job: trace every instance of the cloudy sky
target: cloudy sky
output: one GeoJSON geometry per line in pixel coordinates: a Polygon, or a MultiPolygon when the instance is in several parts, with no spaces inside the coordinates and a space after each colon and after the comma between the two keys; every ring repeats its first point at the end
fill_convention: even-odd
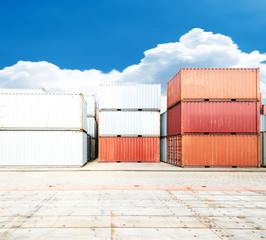
{"type": "Polygon", "coordinates": [[[266,98],[266,0],[244,0],[240,1],[218,0],[188,0],[184,1],[172,0],[148,0],[144,1],[132,0],[100,0],[36,1],[32,0],[22,1],[11,0],[7,1],[0,1],[0,87],[26,88],[44,88],[49,92],[96,93],[100,83],[161,83],[164,94],[167,82],[178,72],[180,67],[261,67],[261,90],[266,98]]]}

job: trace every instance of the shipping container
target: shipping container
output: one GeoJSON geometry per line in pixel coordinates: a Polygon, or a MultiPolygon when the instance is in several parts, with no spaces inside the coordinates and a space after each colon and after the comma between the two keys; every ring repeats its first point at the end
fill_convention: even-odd
{"type": "Polygon", "coordinates": [[[167,112],[164,112],[164,113],[160,115],[160,136],[162,137],[166,137],[167,135],[167,112]]]}
{"type": "Polygon", "coordinates": [[[206,132],[235,133],[233,132],[244,133],[257,133],[260,131],[259,102],[181,102],[167,110],[167,136],[174,136],[181,133],[206,132]]]}
{"type": "Polygon", "coordinates": [[[90,117],[94,117],[95,119],[96,115],[96,100],[95,95],[84,95],[84,98],[87,104],[87,116],[90,117]]]}
{"type": "Polygon", "coordinates": [[[98,152],[98,140],[94,138],[91,138],[90,143],[91,147],[90,145],[91,153],[91,160],[93,160],[97,158],[98,152]]]}
{"type": "Polygon", "coordinates": [[[67,94],[0,94],[0,130],[83,130],[87,132],[87,120],[86,103],[82,95],[77,94],[73,95],[67,94]]]}
{"type": "Polygon", "coordinates": [[[45,89],[41,88],[0,88],[0,94],[4,93],[11,94],[23,94],[21,93],[28,94],[46,94],[46,93],[45,89]]]}
{"type": "Polygon", "coordinates": [[[95,118],[91,117],[87,117],[87,127],[88,131],[87,133],[93,138],[97,138],[98,134],[97,129],[97,124],[95,118]]]}
{"type": "Polygon", "coordinates": [[[99,136],[129,136],[134,137],[143,136],[147,136],[160,137],[160,111],[99,111],[99,136]]]}
{"type": "Polygon", "coordinates": [[[86,163],[88,158],[87,143],[87,134],[79,131],[0,131],[0,165],[3,166],[82,166],[86,163]]]}
{"type": "Polygon", "coordinates": [[[167,96],[161,96],[161,105],[160,114],[162,114],[167,111],[167,96]]]}
{"type": "Polygon", "coordinates": [[[265,115],[266,115],[266,105],[262,105],[262,114],[265,115]]]}
{"type": "Polygon", "coordinates": [[[161,103],[161,84],[106,84],[100,86],[99,99],[99,110],[112,110],[116,109],[133,110],[139,109],[146,110],[156,110],[160,111],[161,103]]]}
{"type": "Polygon", "coordinates": [[[165,162],[167,162],[167,137],[161,137],[160,140],[160,161],[165,162]]]}
{"type": "Polygon", "coordinates": [[[266,151],[265,153],[266,149],[266,132],[262,132],[260,133],[261,145],[261,165],[262,167],[266,167],[266,151]]]}
{"type": "Polygon", "coordinates": [[[266,130],[266,115],[260,115],[260,132],[265,132],[266,130]]]}
{"type": "Polygon", "coordinates": [[[185,134],[178,136],[168,137],[167,144],[167,162],[176,165],[184,167],[189,166],[195,166],[208,167],[212,166],[221,167],[260,167],[260,138],[259,134],[238,134],[234,135],[230,134],[211,134],[207,135],[203,134],[185,134]]]}
{"type": "Polygon", "coordinates": [[[160,153],[159,155],[160,148],[159,137],[150,137],[152,138],[146,137],[99,137],[99,162],[160,162],[160,153]]]}
{"type": "Polygon", "coordinates": [[[182,68],[167,84],[167,107],[169,108],[181,101],[202,101],[206,100],[213,101],[229,101],[233,100],[240,101],[260,101],[260,86],[259,69],[251,68],[240,68],[242,69],[234,68],[225,69],[219,68],[182,68]]]}

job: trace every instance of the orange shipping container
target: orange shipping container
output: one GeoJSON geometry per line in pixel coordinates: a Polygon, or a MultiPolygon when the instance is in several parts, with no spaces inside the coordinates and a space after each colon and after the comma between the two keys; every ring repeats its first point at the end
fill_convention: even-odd
{"type": "Polygon", "coordinates": [[[181,68],[179,72],[167,83],[167,107],[169,108],[177,103],[181,101],[203,101],[206,99],[216,101],[229,101],[233,99],[244,101],[260,101],[259,73],[259,69],[253,68],[243,68],[239,69],[235,68],[226,69],[220,68],[181,68]]]}
{"type": "Polygon", "coordinates": [[[160,146],[159,137],[99,137],[99,162],[159,162],[160,160],[159,152],[160,146]]]}
{"type": "Polygon", "coordinates": [[[176,165],[184,167],[187,166],[206,166],[229,167],[235,166],[240,167],[260,167],[260,139],[259,135],[241,134],[237,135],[225,134],[211,134],[207,135],[203,134],[186,134],[178,136],[168,137],[167,142],[167,162],[176,165]]]}

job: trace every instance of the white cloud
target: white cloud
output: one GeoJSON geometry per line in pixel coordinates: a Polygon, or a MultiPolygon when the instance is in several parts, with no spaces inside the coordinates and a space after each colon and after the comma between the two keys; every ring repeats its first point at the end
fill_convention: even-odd
{"type": "Polygon", "coordinates": [[[99,83],[162,83],[162,87],[165,91],[167,82],[178,72],[180,67],[261,67],[261,90],[266,98],[266,63],[260,63],[266,60],[266,54],[255,51],[248,53],[242,52],[230,37],[205,31],[196,27],[182,36],[178,42],[160,44],[156,47],[148,50],[144,52],[144,58],[137,64],[129,66],[121,72],[114,70],[106,74],[98,70],[92,69],[84,71],[76,70],[60,69],[56,66],[47,62],[36,62],[20,61],[14,65],[0,70],[0,87],[43,87],[49,92],[61,91],[66,92],[81,92],[92,93],[97,92],[99,83]]]}

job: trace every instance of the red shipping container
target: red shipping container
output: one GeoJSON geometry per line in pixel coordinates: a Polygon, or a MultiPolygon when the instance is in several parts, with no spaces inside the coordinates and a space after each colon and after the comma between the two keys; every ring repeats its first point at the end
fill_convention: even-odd
{"type": "Polygon", "coordinates": [[[167,108],[169,108],[177,103],[181,101],[204,101],[204,99],[208,99],[211,101],[230,101],[235,98],[238,101],[260,101],[260,90],[259,69],[251,68],[243,68],[239,69],[235,68],[226,69],[218,68],[182,68],[167,84],[167,108]]]}
{"type": "Polygon", "coordinates": [[[160,162],[160,142],[158,137],[99,137],[99,162],[140,162],[138,161],[145,162],[160,162]]]}
{"type": "Polygon", "coordinates": [[[203,132],[232,133],[258,133],[260,130],[260,117],[259,102],[181,102],[167,110],[167,136],[174,136],[183,133],[203,132]]]}
{"type": "Polygon", "coordinates": [[[260,138],[259,134],[238,134],[234,135],[228,134],[211,134],[207,135],[203,134],[185,134],[183,135],[168,137],[167,142],[167,148],[168,152],[167,157],[167,162],[176,165],[184,167],[187,166],[199,166],[203,167],[207,166],[226,167],[230,167],[234,166],[241,167],[260,167],[260,138]]]}

